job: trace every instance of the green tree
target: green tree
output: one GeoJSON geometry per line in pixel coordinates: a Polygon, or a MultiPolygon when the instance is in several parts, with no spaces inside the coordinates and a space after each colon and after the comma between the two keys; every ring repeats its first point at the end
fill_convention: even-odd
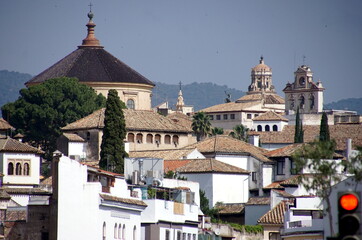
{"type": "Polygon", "coordinates": [[[248,128],[241,124],[234,126],[232,133],[231,131],[229,135],[230,136],[239,140],[247,142],[248,138],[247,140],[247,133],[249,130],[248,128]]]}
{"type": "Polygon", "coordinates": [[[126,135],[126,126],[123,111],[126,107],[124,103],[119,99],[117,90],[111,89],[108,93],[105,113],[103,133],[101,146],[100,159],[101,157],[99,164],[100,168],[114,172],[124,174],[124,158],[128,156],[125,150],[124,145],[124,139],[126,135]]]}
{"type": "Polygon", "coordinates": [[[295,130],[294,143],[303,143],[304,141],[304,134],[302,120],[301,122],[300,117],[299,108],[297,108],[296,119],[295,126],[295,130]]]}
{"type": "Polygon", "coordinates": [[[328,122],[328,118],[326,113],[324,112],[323,112],[321,120],[320,129],[319,140],[322,141],[330,141],[330,136],[328,122]]]}
{"type": "Polygon", "coordinates": [[[348,173],[352,174],[356,182],[358,183],[362,181],[362,146],[357,146],[356,148],[357,152],[358,153],[353,156],[350,156],[347,161],[343,161],[343,164],[345,168],[348,173]]]}
{"type": "Polygon", "coordinates": [[[197,112],[194,116],[193,114],[192,128],[195,133],[197,137],[197,141],[199,141],[205,138],[209,133],[211,129],[211,125],[209,116],[208,116],[203,112],[197,112]]]}
{"type": "Polygon", "coordinates": [[[34,146],[39,147],[45,152],[44,157],[49,160],[52,158],[52,154],[56,149],[56,140],[62,133],[60,129],[68,124],[88,115],[94,111],[105,106],[105,97],[100,94],[98,96],[93,89],[83,84],[80,84],[76,78],[57,78],[48,80],[41,84],[22,89],[20,91],[20,97],[14,102],[6,104],[1,108],[3,117],[21,133],[25,135],[24,140],[34,146]]]}
{"type": "Polygon", "coordinates": [[[329,220],[330,227],[332,235],[334,235],[332,216],[331,211],[332,205],[329,198],[331,194],[332,186],[342,180],[339,171],[341,164],[337,161],[333,159],[333,155],[335,150],[336,144],[334,141],[316,141],[312,143],[304,145],[302,148],[293,155],[293,160],[295,161],[296,169],[299,173],[304,169],[309,169],[309,172],[313,172],[313,175],[301,175],[300,179],[300,183],[304,186],[307,191],[313,191],[316,195],[326,202],[327,206],[325,210],[328,212],[329,220]]]}
{"type": "Polygon", "coordinates": [[[224,132],[223,128],[219,127],[213,127],[215,128],[211,128],[211,135],[213,136],[218,135],[222,135],[224,132]]]}

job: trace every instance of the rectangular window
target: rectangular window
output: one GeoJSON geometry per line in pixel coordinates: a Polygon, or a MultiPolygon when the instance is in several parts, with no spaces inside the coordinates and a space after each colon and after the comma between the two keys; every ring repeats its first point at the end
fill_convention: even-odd
{"type": "Polygon", "coordinates": [[[227,120],[228,119],[228,115],[226,114],[224,114],[223,117],[224,120],[227,120]]]}
{"type": "Polygon", "coordinates": [[[182,236],[182,240],[187,240],[186,237],[186,233],[183,233],[182,236]]]}
{"type": "Polygon", "coordinates": [[[257,173],[256,172],[252,172],[252,181],[257,181],[257,173]]]}
{"type": "Polygon", "coordinates": [[[214,116],[212,115],[208,115],[210,119],[210,120],[214,120],[214,116]]]}
{"type": "Polygon", "coordinates": [[[177,240],[181,240],[181,235],[182,235],[181,231],[177,231],[177,240]]]}
{"type": "Polygon", "coordinates": [[[231,114],[230,117],[230,119],[235,119],[235,114],[231,114]]]}
{"type": "Polygon", "coordinates": [[[247,114],[247,119],[251,119],[252,118],[252,114],[247,114]]]}
{"type": "Polygon", "coordinates": [[[165,240],[170,240],[170,230],[166,230],[165,235],[165,240]]]}
{"type": "Polygon", "coordinates": [[[193,234],[193,240],[196,240],[196,234],[193,234]]]}
{"type": "Polygon", "coordinates": [[[277,164],[277,175],[285,175],[285,162],[283,159],[282,161],[278,161],[277,164]]]}
{"type": "Polygon", "coordinates": [[[216,120],[221,120],[221,116],[220,115],[216,115],[216,120]]]}

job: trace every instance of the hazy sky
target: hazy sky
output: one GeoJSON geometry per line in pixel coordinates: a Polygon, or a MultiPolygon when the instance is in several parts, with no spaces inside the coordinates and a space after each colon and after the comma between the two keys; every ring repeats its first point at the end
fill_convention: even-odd
{"type": "MultiPolygon", "coordinates": [[[[245,1],[240,0],[92,0],[96,35],[105,49],[152,81],[175,84],[181,81],[185,84],[195,82],[211,82],[246,91],[250,83],[250,69],[258,63],[260,56],[264,56],[265,63],[273,69],[273,82],[278,93],[284,97],[282,90],[288,81],[293,81],[294,72],[298,66],[304,64],[309,65],[314,73],[314,81],[321,80],[325,89],[325,103],[349,97],[361,97],[362,81],[362,0],[306,0],[302,1],[286,0],[245,1]]],[[[89,0],[0,0],[0,71],[3,69],[36,75],[75,50],[85,37],[89,0]]]]}

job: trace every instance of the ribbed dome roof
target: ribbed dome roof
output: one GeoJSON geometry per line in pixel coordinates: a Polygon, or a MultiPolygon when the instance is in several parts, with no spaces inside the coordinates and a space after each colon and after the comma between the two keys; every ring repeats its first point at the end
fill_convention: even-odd
{"type": "Polygon", "coordinates": [[[253,68],[252,67],[252,71],[257,72],[266,71],[264,72],[268,71],[271,71],[271,69],[268,65],[264,64],[264,61],[262,56],[260,59],[260,63],[253,68]]]}

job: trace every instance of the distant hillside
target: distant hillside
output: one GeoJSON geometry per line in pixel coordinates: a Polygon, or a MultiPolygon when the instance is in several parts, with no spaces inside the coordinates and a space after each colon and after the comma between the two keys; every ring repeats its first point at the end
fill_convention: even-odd
{"type": "MultiPolygon", "coordinates": [[[[214,105],[224,103],[225,99],[228,96],[224,93],[226,92],[231,95],[231,100],[234,101],[246,94],[243,91],[229,88],[225,85],[223,86],[217,85],[213,83],[197,83],[195,82],[190,84],[182,85],[182,91],[185,105],[193,105],[195,110],[195,111],[214,105]]],[[[176,105],[179,89],[179,85],[175,85],[156,82],[156,86],[153,90],[152,103],[153,107],[158,105],[163,102],[168,101],[170,107],[175,108],[175,103],[176,105]]]]}
{"type": "MultiPolygon", "coordinates": [[[[19,90],[25,87],[24,83],[29,80],[30,80],[32,76],[30,74],[26,74],[17,72],[12,72],[5,70],[0,70],[0,107],[9,102],[12,102],[16,100],[19,96],[19,90]]],[[[0,117],[1,115],[1,110],[0,112],[0,117]]]]}
{"type": "Polygon", "coordinates": [[[329,109],[344,110],[348,110],[357,111],[358,114],[362,115],[362,98],[350,98],[346,99],[343,99],[336,102],[334,102],[327,104],[324,105],[324,109],[329,109]]]}

